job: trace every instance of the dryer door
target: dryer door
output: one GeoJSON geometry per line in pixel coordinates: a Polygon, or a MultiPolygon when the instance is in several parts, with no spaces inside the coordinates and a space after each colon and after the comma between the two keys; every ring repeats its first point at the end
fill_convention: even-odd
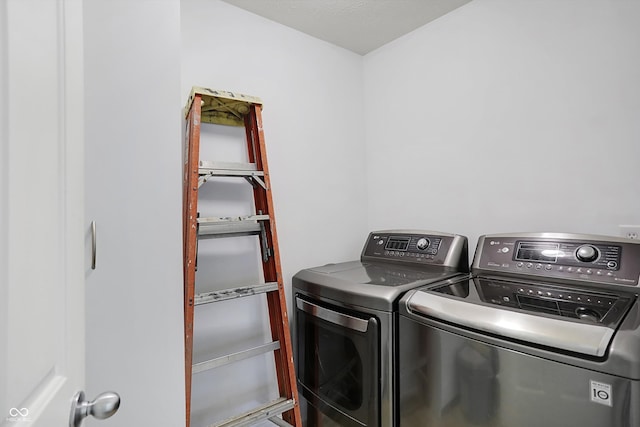
{"type": "Polygon", "coordinates": [[[311,406],[307,408],[306,425],[311,426],[321,424],[320,420],[328,417],[343,426],[378,426],[380,414],[379,362],[380,358],[380,336],[378,319],[367,314],[347,312],[320,302],[302,298],[299,294],[296,298],[296,341],[297,349],[296,368],[301,393],[311,406]]]}

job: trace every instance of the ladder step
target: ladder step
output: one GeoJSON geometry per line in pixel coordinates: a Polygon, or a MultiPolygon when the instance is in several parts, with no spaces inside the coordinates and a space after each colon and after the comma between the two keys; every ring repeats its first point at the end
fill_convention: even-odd
{"type": "Polygon", "coordinates": [[[198,218],[197,221],[200,225],[216,225],[232,223],[237,223],[243,221],[266,221],[270,220],[269,215],[259,214],[261,215],[252,215],[233,217],[208,217],[198,218]]]}
{"type": "Polygon", "coordinates": [[[212,425],[209,427],[243,427],[252,425],[263,420],[269,419],[274,417],[294,408],[296,402],[292,399],[283,398],[279,398],[279,399],[232,418],[226,420],[212,425]]]}
{"type": "Polygon", "coordinates": [[[198,232],[199,236],[224,237],[242,235],[251,235],[260,233],[263,229],[258,221],[265,221],[269,220],[269,215],[252,215],[241,217],[230,217],[218,218],[214,217],[208,218],[198,218],[199,230],[198,232]]]}
{"type": "Polygon", "coordinates": [[[280,349],[280,341],[274,341],[269,343],[243,351],[222,356],[199,363],[193,364],[192,370],[192,374],[194,374],[222,366],[242,360],[244,360],[262,354],[280,349]]]}
{"type": "Polygon", "coordinates": [[[195,306],[232,299],[255,295],[277,290],[278,286],[278,282],[269,282],[255,285],[238,287],[218,291],[196,294],[194,298],[194,302],[195,306]]]}
{"type": "Polygon", "coordinates": [[[257,170],[257,167],[255,163],[240,163],[224,162],[200,161],[198,171],[199,175],[198,184],[198,188],[200,187],[212,177],[240,177],[244,178],[253,185],[257,184],[266,190],[267,186],[265,182],[261,177],[264,177],[264,172],[257,170]]]}
{"type": "Polygon", "coordinates": [[[256,163],[240,163],[224,162],[200,161],[199,170],[199,175],[224,176],[238,176],[242,177],[247,176],[264,176],[264,172],[257,170],[256,163]]]}

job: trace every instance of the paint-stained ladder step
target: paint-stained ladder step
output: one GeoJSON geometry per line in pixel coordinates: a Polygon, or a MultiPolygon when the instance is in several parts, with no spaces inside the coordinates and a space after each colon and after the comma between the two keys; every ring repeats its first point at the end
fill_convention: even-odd
{"type": "Polygon", "coordinates": [[[242,235],[254,235],[262,232],[264,228],[260,221],[269,221],[269,215],[250,215],[241,217],[220,217],[198,218],[198,233],[199,237],[232,237],[242,235]]]}
{"type": "Polygon", "coordinates": [[[281,398],[274,401],[247,412],[239,416],[212,425],[209,427],[243,427],[252,425],[264,420],[270,419],[295,407],[295,402],[293,399],[281,398]]]}
{"type": "Polygon", "coordinates": [[[194,302],[195,306],[212,303],[237,298],[247,297],[277,290],[278,286],[278,282],[270,282],[248,286],[244,286],[217,291],[202,293],[195,295],[194,302]]]}
{"type": "Polygon", "coordinates": [[[201,362],[193,364],[192,370],[192,374],[198,373],[243,360],[280,349],[280,341],[274,341],[262,345],[238,352],[218,357],[201,362]]]}

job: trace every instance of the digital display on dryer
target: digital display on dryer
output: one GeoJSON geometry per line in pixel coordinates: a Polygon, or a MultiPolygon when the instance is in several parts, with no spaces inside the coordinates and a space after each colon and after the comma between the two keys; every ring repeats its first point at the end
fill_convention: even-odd
{"type": "Polygon", "coordinates": [[[385,246],[385,250],[402,251],[406,251],[408,248],[410,240],[410,237],[396,237],[390,236],[385,246]]]}
{"type": "Polygon", "coordinates": [[[563,254],[560,250],[558,243],[538,242],[519,242],[518,245],[515,260],[524,261],[530,261],[554,263],[558,262],[558,257],[563,254]]]}

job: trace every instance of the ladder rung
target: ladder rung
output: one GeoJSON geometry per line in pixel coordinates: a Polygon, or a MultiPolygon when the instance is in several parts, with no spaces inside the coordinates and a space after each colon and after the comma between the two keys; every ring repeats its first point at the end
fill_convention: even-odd
{"type": "Polygon", "coordinates": [[[243,427],[252,425],[260,421],[272,418],[294,408],[296,402],[292,399],[288,399],[283,397],[274,401],[244,413],[240,415],[212,425],[209,427],[243,427]]]}
{"type": "Polygon", "coordinates": [[[206,225],[217,225],[233,223],[236,224],[243,221],[266,221],[270,219],[268,215],[247,215],[249,216],[229,217],[208,217],[198,218],[197,221],[201,226],[206,225]]]}
{"type": "Polygon", "coordinates": [[[249,286],[245,286],[198,294],[194,298],[194,304],[199,305],[216,302],[237,298],[255,295],[277,290],[278,286],[278,282],[270,282],[249,286]]]}
{"type": "Polygon", "coordinates": [[[267,190],[267,186],[265,182],[261,177],[264,177],[264,171],[259,171],[254,163],[238,163],[222,162],[200,161],[198,187],[199,188],[213,176],[222,177],[243,177],[253,185],[256,183],[266,190],[267,190]]]}
{"type": "Polygon", "coordinates": [[[200,175],[222,176],[264,176],[264,172],[257,170],[256,163],[236,163],[224,162],[200,161],[199,172],[200,175]]]}
{"type": "Polygon", "coordinates": [[[219,357],[199,363],[193,364],[192,374],[194,374],[219,367],[231,363],[246,359],[265,353],[276,350],[280,348],[280,341],[274,341],[269,343],[246,350],[219,357]]]}
{"type": "Polygon", "coordinates": [[[220,237],[229,237],[245,235],[254,235],[260,233],[262,230],[261,224],[257,221],[265,221],[269,220],[269,215],[249,215],[251,216],[239,217],[213,218],[198,218],[199,229],[198,232],[199,236],[220,237]]]}

